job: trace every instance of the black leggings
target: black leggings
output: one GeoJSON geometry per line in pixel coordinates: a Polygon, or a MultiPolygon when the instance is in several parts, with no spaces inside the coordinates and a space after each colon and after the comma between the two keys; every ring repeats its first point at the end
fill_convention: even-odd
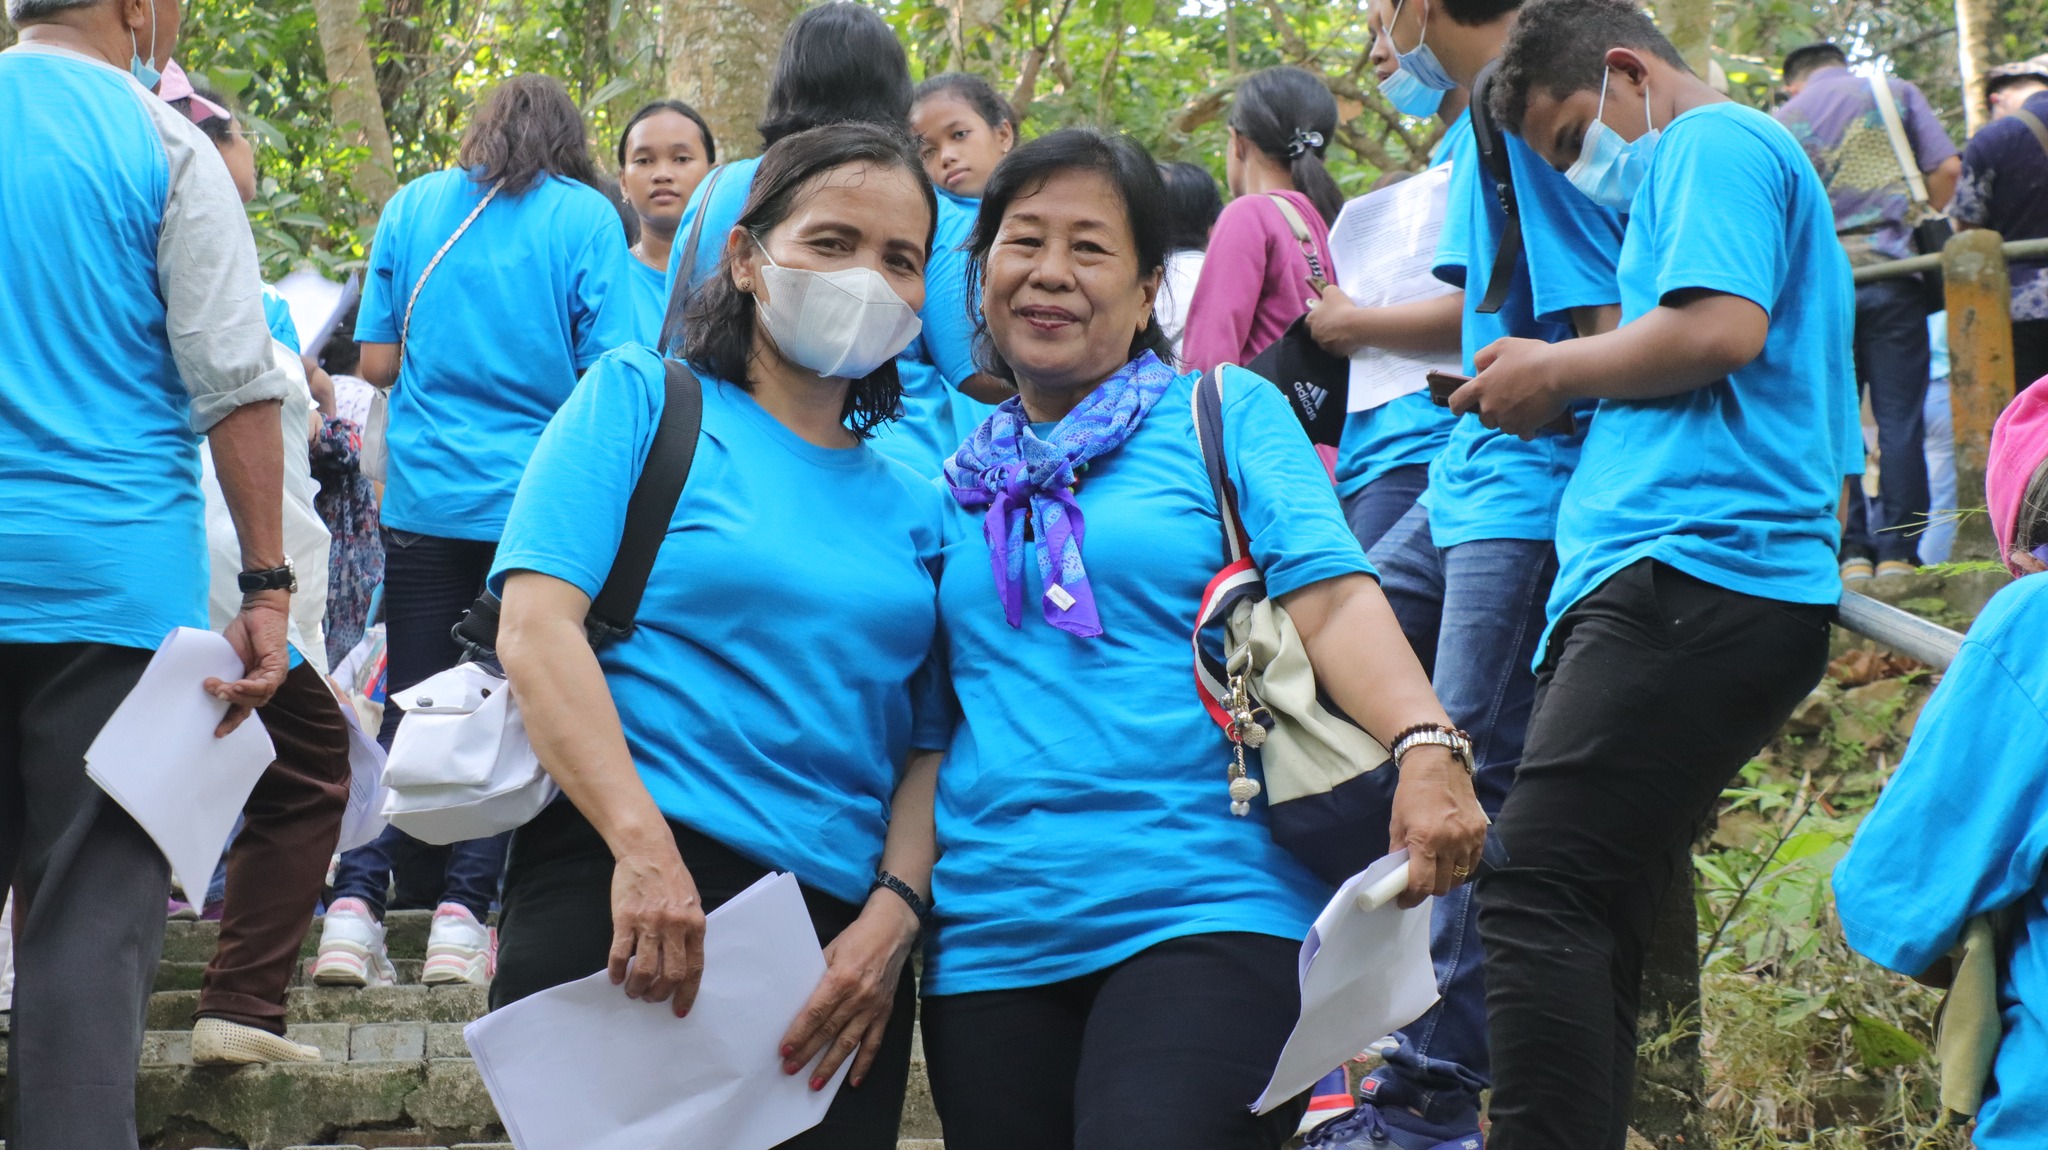
{"type": "Polygon", "coordinates": [[[928,997],[923,1001],[923,1037],[934,1095],[949,1150],[1276,1150],[1294,1133],[1305,1110],[1306,1094],[1260,1118],[1248,1110],[1267,1082],[1299,1014],[1298,941],[1251,933],[1212,933],[1162,942],[1105,971],[1041,987],[928,997]]]}
{"type": "MultiPolygon", "coordinates": [[[[563,798],[513,834],[504,889],[499,964],[490,994],[493,1010],[548,988],[589,976],[606,968],[612,939],[610,896],[614,859],[598,833],[571,803],[563,798]]],[[[907,963],[878,1057],[861,1087],[843,1084],[820,1126],[781,1144],[782,1150],[895,1150],[908,1077],[915,1016],[915,982],[907,963]]],[[[707,910],[714,909],[769,873],[769,868],[747,860],[723,844],[672,821],[670,827],[707,910]]],[[[860,909],[805,887],[801,889],[822,946],[854,921],[860,909]]]]}

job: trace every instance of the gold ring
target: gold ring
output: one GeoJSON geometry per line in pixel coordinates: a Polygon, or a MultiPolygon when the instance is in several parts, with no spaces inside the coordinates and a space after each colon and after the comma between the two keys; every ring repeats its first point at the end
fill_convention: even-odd
{"type": "Polygon", "coordinates": [[[1462,879],[1468,877],[1471,873],[1471,868],[1461,865],[1454,868],[1452,872],[1455,878],[1462,879]]]}

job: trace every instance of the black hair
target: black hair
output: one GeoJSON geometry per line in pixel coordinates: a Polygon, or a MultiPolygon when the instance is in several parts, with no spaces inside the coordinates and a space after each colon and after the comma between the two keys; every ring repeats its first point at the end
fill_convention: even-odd
{"type": "Polygon", "coordinates": [[[1167,243],[1167,251],[1206,250],[1211,230],[1222,209],[1221,195],[1216,182],[1208,169],[1198,164],[1184,161],[1160,164],[1159,171],[1164,187],[1169,235],[1167,243]]]}
{"type": "Polygon", "coordinates": [[[229,100],[210,88],[194,83],[192,97],[181,97],[168,103],[190,119],[193,106],[193,97],[210,102],[230,112],[228,117],[208,115],[193,122],[206,137],[218,146],[226,142],[232,133],[234,123],[238,119],[229,100]]]}
{"type": "Polygon", "coordinates": [[[1431,7],[1441,11],[1455,23],[1469,27],[1475,27],[1491,23],[1523,7],[1523,0],[1438,0],[1431,7]]]}
{"type": "Polygon", "coordinates": [[[356,375],[360,362],[360,347],[353,334],[360,308],[360,298],[339,315],[320,351],[319,365],[331,374],[356,375]]]}
{"type": "Polygon", "coordinates": [[[508,78],[493,91],[473,117],[460,146],[457,162],[484,186],[503,180],[506,195],[517,196],[554,174],[598,189],[601,178],[590,153],[582,114],[559,79],[536,74],[521,74],[508,78]]]}
{"type": "Polygon", "coordinates": [[[2048,461],[2044,461],[2037,469],[2023,492],[2011,537],[2011,550],[2030,551],[2048,542],[2048,461]]]}
{"type": "Polygon", "coordinates": [[[905,50],[885,21],[871,9],[850,0],[838,0],[804,11],[790,26],[780,47],[759,132],[767,147],[788,136],[826,124],[848,121],[863,121],[900,128],[907,120],[912,102],[912,87],[905,50]]]}
{"type": "Polygon", "coordinates": [[[620,219],[628,248],[639,242],[641,228],[638,212],[625,200],[621,183],[608,177],[600,176],[594,188],[606,197],[620,219]]]}
{"type": "Polygon", "coordinates": [[[1823,41],[1800,46],[1788,52],[1784,59],[1782,71],[1783,82],[1789,84],[1815,71],[1832,66],[1847,66],[1848,58],[1843,49],[1831,42],[1823,41]]]}
{"type": "MultiPolygon", "coordinates": [[[[928,258],[937,222],[937,198],[913,144],[902,130],[864,122],[811,130],[784,137],[766,151],[756,169],[746,203],[735,226],[762,240],[793,213],[806,190],[822,175],[843,165],[862,163],[884,170],[902,170],[910,175],[923,195],[930,220],[924,246],[928,258]]],[[[732,254],[728,249],[715,274],[690,295],[683,292],[681,280],[671,298],[665,333],[677,322],[677,310],[681,307],[682,355],[697,368],[751,391],[747,368],[755,352],[756,299],[738,290],[732,280],[732,254]]],[[[878,424],[897,417],[902,388],[894,359],[849,386],[842,418],[853,434],[865,439],[878,424]]]]}
{"type": "Polygon", "coordinates": [[[914,91],[912,107],[935,96],[952,96],[968,104],[993,131],[1006,122],[1015,128],[1019,120],[1011,105],[982,77],[968,73],[950,72],[928,78],[919,84],[914,91]]]}
{"type": "Polygon", "coordinates": [[[625,124],[618,137],[617,150],[617,162],[622,169],[626,164],[628,141],[634,128],[642,121],[664,111],[679,114],[696,124],[700,131],[705,151],[704,159],[708,165],[716,165],[716,142],[712,130],[702,115],[688,103],[674,99],[658,99],[650,102],[639,108],[625,124]]]}
{"type": "MultiPolygon", "coordinates": [[[[1053,176],[1070,171],[1095,172],[1115,188],[1125,207],[1135,244],[1139,276],[1162,272],[1168,251],[1167,194],[1157,166],[1143,146],[1130,136],[1088,128],[1061,129],[1015,148],[998,163],[984,191],[975,229],[967,245],[969,256],[968,299],[981,298],[989,253],[1011,204],[1019,198],[1037,193],[1053,176]]],[[[982,309],[976,307],[977,361],[982,370],[1014,384],[1016,374],[995,346],[982,309]]],[[[1172,348],[1159,323],[1151,321],[1133,335],[1128,354],[1131,360],[1148,350],[1171,363],[1172,348]]]]}
{"type": "Polygon", "coordinates": [[[1337,103],[1320,77],[1294,66],[1276,66],[1253,74],[1237,87],[1227,121],[1230,127],[1270,158],[1288,167],[1295,189],[1308,197],[1326,223],[1333,223],[1343,206],[1344,198],[1322,157],[1334,136],[1338,117],[1337,103]]]}
{"type": "Polygon", "coordinates": [[[1559,101],[1579,91],[1600,89],[1607,70],[1604,57],[1611,48],[1623,47],[1654,56],[1691,75],[1691,69],[1646,13],[1628,0],[1534,0],[1524,10],[1504,50],[1492,88],[1490,107],[1496,122],[1520,135],[1532,92],[1540,89],[1559,101]]]}

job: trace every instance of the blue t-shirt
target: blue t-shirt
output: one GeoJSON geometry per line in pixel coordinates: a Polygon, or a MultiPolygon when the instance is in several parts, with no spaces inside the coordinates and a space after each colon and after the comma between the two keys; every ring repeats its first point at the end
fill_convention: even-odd
{"type": "Polygon", "coordinates": [[[978,307],[967,299],[967,244],[976,221],[980,201],[940,192],[932,254],[926,266],[926,299],[920,314],[925,327],[896,361],[903,385],[902,418],[876,429],[875,447],[928,478],[936,477],[961,442],[995,409],[957,391],[959,385],[974,374],[973,346],[978,307]]]}
{"type": "Polygon", "coordinates": [[[678,227],[677,238],[672,248],[665,285],[672,292],[681,273],[681,260],[699,215],[704,216],[694,263],[687,281],[692,289],[714,273],[723,257],[731,230],[742,216],[761,157],[750,157],[721,165],[694,188],[678,227]]]}
{"type": "Polygon", "coordinates": [[[295,353],[301,353],[302,346],[288,302],[276,288],[266,282],[262,289],[262,305],[264,316],[272,337],[295,353]]]}
{"type": "MultiPolygon", "coordinates": [[[[1192,373],[1172,384],[1121,448],[1093,460],[1076,496],[1087,522],[1083,555],[1105,633],[1084,639],[1047,625],[1038,607],[1043,589],[1034,559],[1027,556],[1022,627],[1008,625],[993,582],[981,511],[964,510],[948,495],[940,608],[961,720],[938,778],[937,826],[941,855],[933,880],[939,927],[925,967],[927,993],[949,994],[1048,984],[1100,970],[1161,941],[1198,933],[1241,931],[1301,939],[1331,891],[1270,839],[1261,803],[1245,818],[1231,816],[1225,782],[1231,747],[1198,700],[1191,670],[1190,634],[1202,591],[1223,562],[1222,528],[1191,424],[1192,373]]],[[[1225,444],[1255,556],[1275,597],[1332,577],[1371,571],[1312,447],[1277,389],[1245,370],[1225,370],[1225,444]]]]}
{"type": "Polygon", "coordinates": [[[636,312],[634,342],[649,348],[657,347],[668,304],[668,277],[664,269],[651,267],[629,251],[625,255],[630,267],[629,279],[633,288],[636,312]]]}
{"type": "MultiPolygon", "coordinates": [[[[494,541],[501,534],[519,478],[544,425],[575,386],[577,375],[606,351],[635,339],[638,309],[618,215],[602,194],[581,183],[550,176],[518,196],[498,195],[450,249],[419,294],[389,415],[389,470],[381,520],[387,527],[444,537],[494,541]]],[[[387,205],[377,227],[355,335],[361,342],[398,343],[413,288],[425,269],[486,191],[466,172],[451,169],[414,180],[387,205]]]]}
{"type": "MultiPolygon", "coordinates": [[[[911,747],[943,747],[952,718],[939,675],[926,667],[936,629],[935,588],[941,495],[929,484],[864,446],[835,450],[807,443],[738,388],[705,375],[702,431],[693,466],[647,586],[632,635],[598,653],[640,776],[663,814],[841,900],[863,902],[879,859],[898,771],[911,747]]],[[[654,351],[635,346],[620,349],[594,366],[544,432],[521,486],[491,573],[494,587],[511,571],[532,570],[561,579],[595,597],[617,554],[628,504],[665,404],[664,367],[654,351]]]]}
{"type": "MultiPolygon", "coordinates": [[[[1516,137],[1506,137],[1524,243],[1510,292],[1497,314],[1479,314],[1506,220],[1471,133],[1467,131],[1451,145],[1452,185],[1434,270],[1441,280],[1466,288],[1461,343],[1466,374],[1473,374],[1475,353],[1506,335],[1555,342],[1572,337],[1570,310],[1618,303],[1616,260],[1623,234],[1619,215],[1590,201],[1516,137]]],[[[1552,539],[1562,491],[1577,462],[1583,433],[1568,435],[1540,434],[1531,441],[1484,427],[1475,414],[1458,419],[1443,450],[1434,461],[1421,503],[1429,510],[1433,541],[1440,548],[1483,539],[1552,539]]]]}
{"type": "Polygon", "coordinates": [[[1839,598],[1837,510],[1844,476],[1857,468],[1861,450],[1852,359],[1853,287],[1825,191],[1797,141],[1768,115],[1726,101],[1688,111],[1665,128],[1632,209],[1620,265],[1624,324],[1642,317],[1674,292],[1703,288],[1751,300],[1771,317],[1763,353],[1726,378],[1678,395],[1643,401],[1600,400],[1557,524],[1559,568],[1549,603],[1550,624],[1614,573],[1648,556],[1702,580],[1744,594],[1797,603],[1832,604],[1839,598]]]}
{"type": "Polygon", "coordinates": [[[59,53],[15,49],[0,60],[0,185],[0,438],[0,643],[95,642],[154,649],[174,626],[206,627],[208,569],[197,438],[191,430],[189,396],[173,361],[155,257],[171,182],[165,147],[141,100],[149,98],[124,72],[59,53]]]}
{"type": "Polygon", "coordinates": [[[1855,950],[1889,969],[1916,975],[1954,948],[1967,921],[1993,910],[2012,909],[2017,918],[1999,988],[2004,1030],[1973,1138],[1981,1150],[2030,1150],[2041,1145],[2042,1115],[2048,1108],[2048,876],[2048,695],[2048,577],[2033,574],[2001,589],[1983,611],[1921,714],[1904,757],[1832,877],[1836,905],[1846,939],[1855,950]]]}

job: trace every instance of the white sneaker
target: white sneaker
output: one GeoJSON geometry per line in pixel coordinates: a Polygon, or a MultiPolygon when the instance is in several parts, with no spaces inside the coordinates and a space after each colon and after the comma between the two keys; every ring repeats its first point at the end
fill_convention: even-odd
{"type": "Polygon", "coordinates": [[[195,1025],[192,1040],[192,1061],[198,1065],[253,1064],[288,1062],[319,1062],[322,1054],[317,1047],[297,1043],[254,1027],[209,1017],[199,1019],[195,1025]]]}
{"type": "Polygon", "coordinates": [[[431,985],[462,983],[488,985],[495,972],[496,946],[495,930],[482,924],[467,907],[445,902],[437,907],[431,926],[421,982],[431,985]]]}
{"type": "Polygon", "coordinates": [[[313,971],[313,981],[320,986],[382,987],[396,985],[396,972],[388,956],[385,943],[385,927],[373,916],[364,900],[343,897],[330,905],[324,917],[321,939],[313,971]]]}

